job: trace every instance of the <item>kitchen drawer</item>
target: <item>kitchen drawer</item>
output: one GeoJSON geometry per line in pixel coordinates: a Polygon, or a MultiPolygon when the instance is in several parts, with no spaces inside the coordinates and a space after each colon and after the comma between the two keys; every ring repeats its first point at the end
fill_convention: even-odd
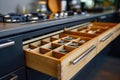
{"type": "Polygon", "coordinates": [[[26,68],[22,67],[12,72],[1,77],[0,76],[0,80],[26,80],[25,69],[26,68]]]}
{"type": "Polygon", "coordinates": [[[96,51],[97,39],[95,38],[91,39],[90,37],[84,36],[85,37],[77,35],[65,34],[61,33],[53,36],[48,37],[48,38],[42,39],[38,41],[33,42],[23,46],[24,52],[25,52],[26,66],[33,69],[49,75],[58,78],[60,80],[69,80],[71,78],[83,67],[94,57],[96,56],[96,51]],[[50,39],[49,38],[57,38],[53,40],[47,40],[48,43],[41,45],[42,46],[36,44],[36,42],[46,41],[46,39],[50,39]],[[72,73],[71,71],[72,69],[72,73]]]}
{"type": "Polygon", "coordinates": [[[13,71],[14,71],[24,65],[24,56],[22,46],[22,39],[21,41],[20,36],[14,36],[16,37],[12,37],[1,39],[0,42],[0,60],[1,58],[0,63],[0,77],[5,75],[13,71]]]}
{"type": "Polygon", "coordinates": [[[119,24],[115,26],[113,30],[114,34],[113,35],[113,40],[120,35],[120,24],[119,24]]]}

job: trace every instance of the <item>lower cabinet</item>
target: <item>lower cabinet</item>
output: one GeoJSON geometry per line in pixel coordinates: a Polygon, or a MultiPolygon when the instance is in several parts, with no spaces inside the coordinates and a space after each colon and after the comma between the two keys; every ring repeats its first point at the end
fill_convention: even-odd
{"type": "MultiPolygon", "coordinates": [[[[17,70],[10,73],[4,76],[0,77],[0,80],[26,80],[25,68],[23,67],[22,67],[18,69],[17,70]]],[[[33,80],[34,80],[34,79],[33,78],[33,80]]]]}

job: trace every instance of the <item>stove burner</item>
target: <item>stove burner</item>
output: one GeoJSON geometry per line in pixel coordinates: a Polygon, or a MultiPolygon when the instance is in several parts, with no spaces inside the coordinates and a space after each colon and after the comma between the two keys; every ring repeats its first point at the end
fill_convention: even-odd
{"type": "Polygon", "coordinates": [[[14,22],[12,23],[17,22],[24,22],[26,19],[23,14],[10,13],[8,13],[8,14],[4,16],[4,22],[14,22]]]}
{"type": "Polygon", "coordinates": [[[9,14],[2,16],[4,15],[0,15],[0,21],[7,22],[8,23],[12,23],[25,22],[35,21],[44,20],[47,18],[47,15],[43,13],[35,12],[34,13],[26,14],[21,14],[11,13],[7,13],[9,14]],[[2,18],[3,16],[3,20],[2,18]]]}

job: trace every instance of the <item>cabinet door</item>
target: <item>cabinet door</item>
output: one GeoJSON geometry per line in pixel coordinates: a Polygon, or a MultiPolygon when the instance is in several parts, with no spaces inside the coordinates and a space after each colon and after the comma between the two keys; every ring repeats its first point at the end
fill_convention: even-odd
{"type": "Polygon", "coordinates": [[[19,68],[24,65],[24,56],[22,48],[22,39],[21,41],[20,36],[15,37],[2,39],[0,41],[0,77],[9,73],[19,68]]]}
{"type": "Polygon", "coordinates": [[[22,67],[17,70],[13,72],[11,72],[11,73],[4,76],[0,78],[0,80],[26,80],[25,72],[25,68],[23,67],[22,67]]]}

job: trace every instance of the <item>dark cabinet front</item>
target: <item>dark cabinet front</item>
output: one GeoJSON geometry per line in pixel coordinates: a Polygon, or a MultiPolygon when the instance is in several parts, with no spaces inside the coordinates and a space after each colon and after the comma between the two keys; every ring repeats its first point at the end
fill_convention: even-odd
{"type": "Polygon", "coordinates": [[[17,70],[6,75],[0,78],[0,80],[26,80],[25,72],[25,68],[23,67],[22,67],[17,70]]]}
{"type": "Polygon", "coordinates": [[[14,71],[23,66],[24,66],[24,55],[22,51],[22,42],[19,36],[17,37],[8,38],[2,39],[0,41],[0,77],[1,77],[14,71]]]}

